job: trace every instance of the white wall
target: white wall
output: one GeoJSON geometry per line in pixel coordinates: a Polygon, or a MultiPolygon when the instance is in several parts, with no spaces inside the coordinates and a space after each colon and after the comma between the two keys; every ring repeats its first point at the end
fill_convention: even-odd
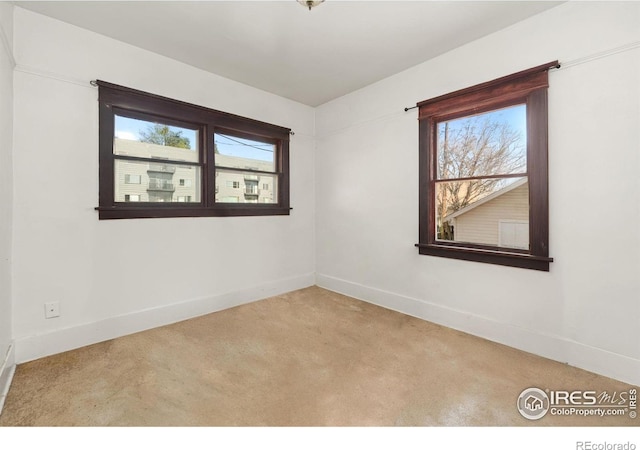
{"type": "Polygon", "coordinates": [[[14,329],[16,360],[20,362],[117,336],[314,284],[314,200],[313,139],[314,109],[214,75],[175,61],[16,7],[15,11],[14,144],[14,258],[13,263],[14,329]],[[91,79],[99,79],[294,129],[291,145],[291,216],[271,217],[147,219],[100,221],[94,208],[98,202],[98,118],[97,89],[88,85],[91,79]],[[43,303],[59,300],[61,317],[45,320],[43,303]]]}
{"type": "Polygon", "coordinates": [[[12,138],[13,116],[13,68],[14,64],[12,51],[13,31],[13,7],[6,3],[0,3],[0,410],[1,412],[13,367],[13,353],[8,351],[11,347],[12,335],[11,264],[12,250],[11,246],[13,206],[12,169],[12,138]]]}
{"type": "Polygon", "coordinates": [[[319,285],[480,336],[622,380],[640,385],[640,175],[640,3],[570,2],[319,107],[316,114],[317,150],[316,160],[317,198],[317,281],[319,285]],[[403,112],[404,106],[557,59],[565,66],[550,72],[549,106],[550,124],[550,251],[555,260],[549,273],[419,255],[414,245],[418,238],[418,136],[417,111],[403,112]]]}

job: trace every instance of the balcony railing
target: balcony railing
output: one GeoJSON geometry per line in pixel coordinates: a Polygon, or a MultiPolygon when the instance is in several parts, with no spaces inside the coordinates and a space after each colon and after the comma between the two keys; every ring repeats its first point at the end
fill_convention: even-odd
{"type": "Polygon", "coordinates": [[[148,188],[148,190],[157,191],[168,191],[172,192],[175,191],[175,187],[173,183],[167,181],[159,180],[150,180],[148,188]]]}
{"type": "Polygon", "coordinates": [[[171,174],[175,173],[176,169],[176,166],[172,165],[160,164],[150,164],[149,167],[148,172],[167,173],[171,173],[171,174]]]}
{"type": "Polygon", "coordinates": [[[250,187],[246,187],[244,191],[245,196],[257,196],[259,195],[259,191],[257,188],[257,187],[252,188],[250,187]]]}

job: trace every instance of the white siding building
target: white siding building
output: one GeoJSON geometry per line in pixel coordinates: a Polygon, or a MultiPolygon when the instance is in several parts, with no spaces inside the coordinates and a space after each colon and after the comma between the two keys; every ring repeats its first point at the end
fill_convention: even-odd
{"type": "MultiPolygon", "coordinates": [[[[115,166],[115,201],[122,202],[201,202],[201,178],[200,167],[175,162],[198,163],[198,153],[193,149],[187,149],[116,138],[114,144],[115,153],[119,155],[161,159],[169,159],[167,163],[152,163],[128,160],[119,160],[115,166]]],[[[218,170],[216,174],[216,202],[229,203],[277,203],[276,180],[275,175],[226,170],[218,170]]],[[[273,162],[227,155],[215,154],[217,166],[264,171],[272,171],[273,162]]]]}
{"type": "Polygon", "coordinates": [[[528,249],[529,243],[529,193],[527,179],[525,178],[506,187],[444,218],[454,227],[454,241],[522,249],[528,249]]]}

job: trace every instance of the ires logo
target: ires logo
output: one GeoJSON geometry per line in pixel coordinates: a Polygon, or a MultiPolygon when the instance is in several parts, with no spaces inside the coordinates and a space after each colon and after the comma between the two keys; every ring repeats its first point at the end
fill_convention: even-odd
{"type": "Polygon", "coordinates": [[[631,419],[635,419],[637,415],[637,389],[631,389],[627,391],[599,392],[592,390],[576,390],[572,391],[562,390],[543,390],[536,388],[527,388],[519,395],[517,406],[522,416],[530,420],[539,420],[547,414],[563,416],[567,415],[590,416],[622,416],[627,415],[631,419]]]}
{"type": "Polygon", "coordinates": [[[615,391],[610,394],[604,391],[599,394],[595,391],[548,391],[548,395],[552,406],[562,406],[566,405],[571,406],[611,405],[616,406],[628,405],[631,409],[635,409],[636,405],[636,389],[630,389],[632,390],[619,392],[615,391]]]}
{"type": "Polygon", "coordinates": [[[592,405],[595,406],[598,402],[597,391],[565,391],[559,390],[557,391],[549,391],[548,394],[550,402],[552,406],[588,406],[592,405]]]}

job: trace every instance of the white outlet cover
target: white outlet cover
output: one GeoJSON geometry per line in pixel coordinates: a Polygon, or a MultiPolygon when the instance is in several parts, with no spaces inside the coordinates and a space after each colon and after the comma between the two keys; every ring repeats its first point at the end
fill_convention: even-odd
{"type": "Polygon", "coordinates": [[[59,302],[47,302],[49,303],[45,303],[45,318],[48,318],[46,319],[52,318],[59,317],[60,313],[59,308],[59,302]]]}

